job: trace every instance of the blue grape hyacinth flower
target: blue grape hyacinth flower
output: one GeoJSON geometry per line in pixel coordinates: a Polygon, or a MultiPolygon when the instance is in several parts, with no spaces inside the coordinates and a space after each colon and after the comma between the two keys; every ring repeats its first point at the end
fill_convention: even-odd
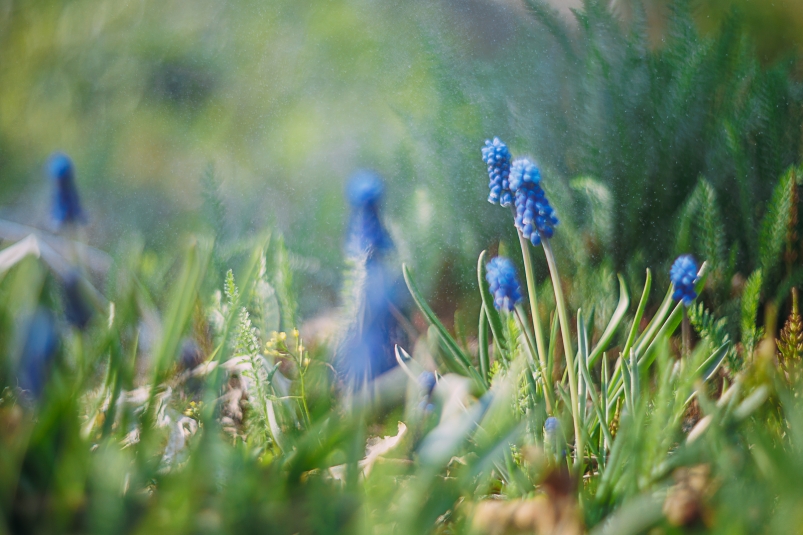
{"type": "Polygon", "coordinates": [[[507,146],[497,136],[492,140],[486,140],[485,145],[482,149],[482,158],[487,167],[489,179],[489,194],[488,201],[493,204],[499,204],[502,206],[509,206],[512,201],[512,193],[509,184],[511,154],[507,146]]]}
{"type": "Polygon", "coordinates": [[[512,163],[510,174],[510,187],[515,196],[515,224],[525,238],[535,245],[540,245],[542,238],[551,238],[554,232],[554,228],[559,222],[540,184],[541,174],[536,164],[526,158],[519,158],[512,163]]]}
{"type": "Polygon", "coordinates": [[[46,308],[39,308],[33,315],[28,324],[19,364],[17,376],[20,388],[28,392],[36,399],[40,398],[49,373],[50,367],[59,346],[59,336],[55,319],[52,313],[46,308]]]}
{"type": "Polygon", "coordinates": [[[344,329],[336,350],[335,367],[348,386],[356,388],[396,366],[394,345],[403,342],[402,329],[394,313],[402,308],[403,295],[396,269],[386,258],[394,249],[393,243],[380,218],[380,206],[384,191],[383,183],[376,174],[368,171],[359,171],[351,178],[346,189],[346,197],[352,209],[344,248],[348,266],[342,298],[344,329]]]}
{"type": "Polygon", "coordinates": [[[494,307],[498,310],[512,311],[516,305],[522,301],[521,288],[519,283],[514,265],[510,259],[503,257],[494,257],[486,266],[486,279],[489,285],[494,301],[494,307]]]}
{"type": "Polygon", "coordinates": [[[681,255],[674,262],[670,270],[670,279],[675,289],[672,297],[676,300],[682,301],[685,307],[689,307],[697,296],[695,285],[698,270],[697,263],[691,255],[681,255]]]}
{"type": "Polygon", "coordinates": [[[47,164],[47,171],[54,184],[54,194],[52,208],[52,216],[57,227],[86,223],[86,216],[82,209],[75,181],[75,175],[73,163],[68,156],[57,151],[49,157],[47,164]]]}

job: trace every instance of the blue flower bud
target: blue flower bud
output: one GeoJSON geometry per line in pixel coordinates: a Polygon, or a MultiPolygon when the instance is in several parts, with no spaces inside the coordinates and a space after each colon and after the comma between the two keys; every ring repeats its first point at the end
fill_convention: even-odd
{"type": "Polygon", "coordinates": [[[489,194],[488,201],[493,204],[499,203],[502,206],[507,206],[511,204],[512,200],[512,195],[510,189],[509,182],[511,154],[506,145],[497,137],[492,140],[486,140],[485,145],[482,149],[482,158],[487,167],[489,179],[489,194]]]}
{"type": "Polygon", "coordinates": [[[553,460],[553,462],[557,462],[566,456],[566,445],[559,420],[555,416],[546,418],[544,429],[544,443],[547,453],[553,460]]]}
{"type": "Polygon", "coordinates": [[[425,393],[426,397],[431,395],[436,385],[436,378],[434,374],[430,371],[423,371],[418,378],[418,383],[421,389],[425,393]]]}
{"type": "Polygon", "coordinates": [[[28,324],[17,375],[20,388],[31,393],[34,398],[38,399],[41,395],[48,376],[50,366],[58,348],[59,338],[55,319],[50,311],[44,308],[39,308],[33,315],[28,324]]]}
{"type": "Polygon", "coordinates": [[[684,305],[688,307],[695,300],[697,296],[694,285],[697,280],[697,272],[698,268],[694,258],[690,255],[681,255],[674,262],[670,270],[670,279],[675,289],[672,297],[676,300],[682,301],[684,305]]]}
{"type": "Polygon", "coordinates": [[[74,176],[74,167],[69,157],[62,153],[57,152],[50,156],[47,165],[47,171],[54,184],[54,195],[52,209],[52,216],[57,226],[74,225],[85,223],[86,217],[81,207],[74,176]]]}
{"type": "Polygon", "coordinates": [[[504,257],[494,257],[486,266],[486,279],[489,284],[490,290],[494,299],[494,305],[497,310],[501,310],[512,311],[516,304],[522,302],[521,288],[516,273],[515,267],[509,259],[504,257]]]}
{"type": "Polygon", "coordinates": [[[559,420],[555,417],[548,417],[546,421],[544,426],[546,435],[549,436],[554,434],[560,431],[560,424],[559,420]]]}
{"type": "Polygon", "coordinates": [[[559,222],[543,190],[540,185],[541,177],[540,171],[536,165],[528,159],[520,158],[513,162],[510,172],[510,188],[514,195],[516,212],[515,224],[525,238],[531,241],[535,245],[540,244],[542,238],[551,238],[554,232],[554,228],[559,222]]]}
{"type": "Polygon", "coordinates": [[[81,278],[77,270],[71,270],[65,275],[63,288],[64,308],[65,317],[69,323],[80,330],[84,330],[92,317],[93,311],[82,288],[81,278]]]}

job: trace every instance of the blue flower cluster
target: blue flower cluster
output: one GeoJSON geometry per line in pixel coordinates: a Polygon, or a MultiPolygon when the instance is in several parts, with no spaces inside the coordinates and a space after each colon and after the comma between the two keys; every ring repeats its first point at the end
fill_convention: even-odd
{"type": "Polygon", "coordinates": [[[55,192],[52,209],[52,216],[57,226],[73,225],[85,222],[86,218],[81,206],[75,182],[73,163],[67,155],[57,152],[50,156],[47,165],[48,173],[55,183],[55,192]]]}
{"type": "Polygon", "coordinates": [[[513,162],[510,173],[510,189],[515,193],[515,205],[516,211],[515,224],[525,238],[529,240],[535,245],[540,244],[542,238],[551,238],[554,232],[554,228],[559,222],[543,190],[540,186],[541,176],[540,171],[536,165],[528,159],[520,158],[513,162]]]}
{"type": "Polygon", "coordinates": [[[490,191],[488,201],[493,204],[499,203],[502,206],[509,206],[512,201],[512,195],[509,181],[511,158],[511,154],[506,145],[497,136],[492,140],[486,140],[485,145],[482,149],[482,159],[487,165],[489,180],[489,187],[490,191]]]}
{"type": "Polygon", "coordinates": [[[493,295],[495,308],[498,310],[512,311],[515,305],[522,301],[522,297],[520,284],[517,277],[515,267],[509,259],[504,257],[494,257],[486,266],[486,279],[489,284],[490,291],[493,295]]]}
{"type": "Polygon", "coordinates": [[[689,306],[697,296],[695,289],[695,285],[698,267],[694,259],[691,255],[681,255],[674,262],[670,270],[670,279],[675,289],[672,297],[676,300],[682,301],[685,306],[689,306]]]}

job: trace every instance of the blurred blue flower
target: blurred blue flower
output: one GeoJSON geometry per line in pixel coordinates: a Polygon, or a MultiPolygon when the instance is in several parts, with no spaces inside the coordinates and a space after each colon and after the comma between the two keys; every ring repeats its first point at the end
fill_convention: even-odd
{"type": "Polygon", "coordinates": [[[357,387],[394,367],[396,363],[394,352],[394,344],[403,342],[402,331],[395,314],[401,308],[402,292],[395,266],[383,260],[393,249],[393,243],[381,220],[379,210],[384,190],[381,180],[373,173],[362,170],[353,176],[346,189],[346,195],[351,207],[351,213],[345,247],[349,269],[345,276],[346,282],[343,293],[344,334],[338,345],[336,357],[336,367],[339,373],[351,387],[357,387]]]}
{"type": "Polygon", "coordinates": [[[74,269],[68,272],[64,278],[63,291],[65,317],[69,323],[80,330],[84,330],[88,324],[92,316],[93,311],[87,299],[82,286],[81,277],[78,271],[74,269]]]}
{"type": "Polygon", "coordinates": [[[557,417],[551,416],[546,419],[544,426],[544,443],[547,454],[552,457],[554,461],[558,461],[566,455],[565,437],[563,435],[560,423],[557,417]]]}
{"type": "Polygon", "coordinates": [[[430,371],[426,370],[421,373],[418,378],[418,383],[421,389],[425,394],[426,396],[430,396],[436,385],[436,378],[434,374],[430,371]]]}
{"type": "Polygon", "coordinates": [[[698,297],[694,287],[697,277],[697,272],[698,268],[695,259],[690,255],[681,255],[674,262],[670,270],[670,279],[675,289],[672,297],[676,300],[682,301],[685,306],[689,306],[698,297]]]}
{"type": "Polygon", "coordinates": [[[507,206],[511,204],[512,200],[512,195],[508,181],[510,173],[511,154],[506,145],[498,137],[494,137],[493,141],[486,140],[485,145],[482,149],[482,160],[487,166],[489,178],[489,194],[488,201],[493,204],[499,203],[502,206],[507,206]]]}
{"type": "Polygon", "coordinates": [[[552,416],[547,418],[544,426],[546,435],[550,436],[560,431],[560,422],[556,417],[552,416]]]}
{"type": "Polygon", "coordinates": [[[515,267],[509,259],[504,257],[494,257],[486,266],[486,279],[489,284],[490,291],[493,295],[495,308],[498,310],[512,311],[515,305],[522,301],[522,297],[520,284],[517,277],[515,267]]]}
{"type": "Polygon", "coordinates": [[[554,232],[554,228],[559,222],[543,190],[540,186],[541,176],[540,171],[536,165],[528,159],[521,158],[514,161],[511,167],[510,178],[510,186],[515,196],[515,205],[516,211],[515,224],[525,238],[531,241],[535,245],[541,244],[541,238],[551,238],[554,232]]]}
{"type": "Polygon", "coordinates": [[[384,186],[380,178],[374,172],[362,170],[355,173],[350,180],[346,189],[346,195],[351,207],[351,212],[346,243],[346,251],[349,256],[358,256],[369,251],[373,255],[381,255],[393,249],[393,243],[382,223],[379,216],[379,210],[384,191],[384,186]]]}
{"type": "Polygon", "coordinates": [[[17,378],[20,388],[31,393],[34,398],[38,399],[41,395],[44,386],[46,382],[50,366],[58,348],[59,342],[59,336],[54,315],[47,309],[39,307],[28,322],[24,344],[18,366],[17,378]]]}
{"type": "Polygon", "coordinates": [[[52,209],[52,216],[57,226],[74,225],[86,222],[86,217],[81,207],[78,193],[75,182],[73,163],[68,156],[58,151],[49,157],[47,164],[47,171],[54,184],[54,195],[52,209]]]}

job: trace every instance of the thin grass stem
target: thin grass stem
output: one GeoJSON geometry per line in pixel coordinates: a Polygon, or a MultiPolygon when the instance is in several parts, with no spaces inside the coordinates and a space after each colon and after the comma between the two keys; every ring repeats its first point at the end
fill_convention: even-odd
{"type": "Polygon", "coordinates": [[[560,281],[558,269],[549,239],[541,236],[544,251],[552,279],[561,331],[567,368],[569,373],[569,382],[571,405],[571,412],[574,422],[576,446],[575,469],[579,475],[583,473],[584,451],[584,436],[581,429],[579,416],[578,385],[577,371],[570,336],[569,323],[565,301],[560,281]]]}

